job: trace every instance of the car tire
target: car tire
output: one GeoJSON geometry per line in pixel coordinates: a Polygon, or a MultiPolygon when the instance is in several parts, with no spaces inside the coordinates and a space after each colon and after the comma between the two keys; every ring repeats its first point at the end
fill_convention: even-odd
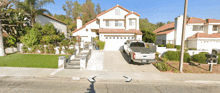
{"type": "Polygon", "coordinates": [[[123,53],[125,53],[125,50],[123,48],[123,53]]]}
{"type": "Polygon", "coordinates": [[[131,59],[131,55],[129,55],[128,62],[129,64],[133,63],[133,60],[131,59]]]}

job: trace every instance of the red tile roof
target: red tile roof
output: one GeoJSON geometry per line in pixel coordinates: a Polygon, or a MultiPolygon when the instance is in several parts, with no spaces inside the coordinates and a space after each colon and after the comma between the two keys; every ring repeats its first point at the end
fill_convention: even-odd
{"type": "Polygon", "coordinates": [[[126,33],[131,34],[142,35],[142,32],[139,30],[132,29],[128,30],[122,29],[99,29],[99,33],[126,33]]]}
{"type": "Polygon", "coordinates": [[[187,23],[206,23],[206,20],[199,18],[192,17],[188,18],[188,19],[187,23]]]}
{"type": "Polygon", "coordinates": [[[187,38],[189,39],[196,38],[220,38],[220,33],[206,34],[208,33],[197,33],[195,34],[192,36],[187,38]]]}
{"type": "Polygon", "coordinates": [[[128,12],[130,12],[130,11],[126,9],[119,5],[117,5],[113,7],[108,10],[105,11],[97,15],[96,17],[98,17],[114,9],[117,7],[118,7],[128,12]]]}
{"type": "Polygon", "coordinates": [[[175,24],[175,22],[171,22],[173,23],[167,24],[153,31],[153,33],[155,33],[157,35],[167,34],[175,30],[174,28],[175,24]]]}
{"type": "Polygon", "coordinates": [[[88,22],[83,26],[80,28],[73,31],[71,32],[74,33],[84,28],[89,24],[97,20],[97,18],[94,19],[88,22]]]}
{"type": "Polygon", "coordinates": [[[59,20],[52,16],[45,14],[44,12],[43,15],[44,16],[57,21],[66,25],[67,25],[67,24],[59,20]]]}
{"type": "Polygon", "coordinates": [[[132,11],[133,12],[130,12],[126,15],[124,16],[127,16],[131,14],[135,14],[135,15],[139,16],[141,15],[137,13],[132,11]]]}
{"type": "Polygon", "coordinates": [[[207,19],[207,23],[220,23],[220,20],[216,19],[207,19]]]}

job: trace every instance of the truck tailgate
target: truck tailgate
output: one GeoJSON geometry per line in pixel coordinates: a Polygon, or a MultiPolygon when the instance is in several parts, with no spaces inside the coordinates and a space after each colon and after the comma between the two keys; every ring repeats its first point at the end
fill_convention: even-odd
{"type": "Polygon", "coordinates": [[[137,54],[135,55],[135,59],[154,59],[155,57],[155,53],[151,53],[153,54],[137,54]]]}

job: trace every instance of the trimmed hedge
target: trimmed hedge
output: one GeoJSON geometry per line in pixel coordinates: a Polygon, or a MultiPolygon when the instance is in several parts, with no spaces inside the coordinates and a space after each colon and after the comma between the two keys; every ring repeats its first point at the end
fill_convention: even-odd
{"type": "Polygon", "coordinates": [[[181,46],[179,45],[175,45],[175,48],[178,50],[182,49],[181,48],[181,46]]]}
{"type": "Polygon", "coordinates": [[[192,60],[192,61],[200,63],[204,63],[205,64],[206,63],[206,59],[207,59],[205,56],[205,54],[210,54],[207,52],[200,52],[199,54],[193,55],[192,60]]]}
{"type": "MultiPolygon", "coordinates": [[[[180,59],[180,51],[167,51],[165,55],[164,54],[163,58],[173,61],[179,61],[180,59]]],[[[184,62],[190,62],[191,58],[189,54],[190,53],[184,53],[184,62]]]]}
{"type": "Polygon", "coordinates": [[[218,64],[220,64],[220,53],[216,54],[218,55],[218,64]]]}
{"type": "Polygon", "coordinates": [[[175,45],[173,44],[168,43],[166,46],[166,48],[175,48],[175,45]]]}
{"type": "Polygon", "coordinates": [[[164,45],[159,44],[158,47],[164,47],[164,45]]]}

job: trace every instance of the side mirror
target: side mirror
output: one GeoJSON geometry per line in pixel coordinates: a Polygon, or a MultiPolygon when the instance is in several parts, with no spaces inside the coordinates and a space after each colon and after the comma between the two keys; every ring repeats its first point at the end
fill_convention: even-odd
{"type": "Polygon", "coordinates": [[[126,42],[123,44],[128,44],[126,42]]]}

